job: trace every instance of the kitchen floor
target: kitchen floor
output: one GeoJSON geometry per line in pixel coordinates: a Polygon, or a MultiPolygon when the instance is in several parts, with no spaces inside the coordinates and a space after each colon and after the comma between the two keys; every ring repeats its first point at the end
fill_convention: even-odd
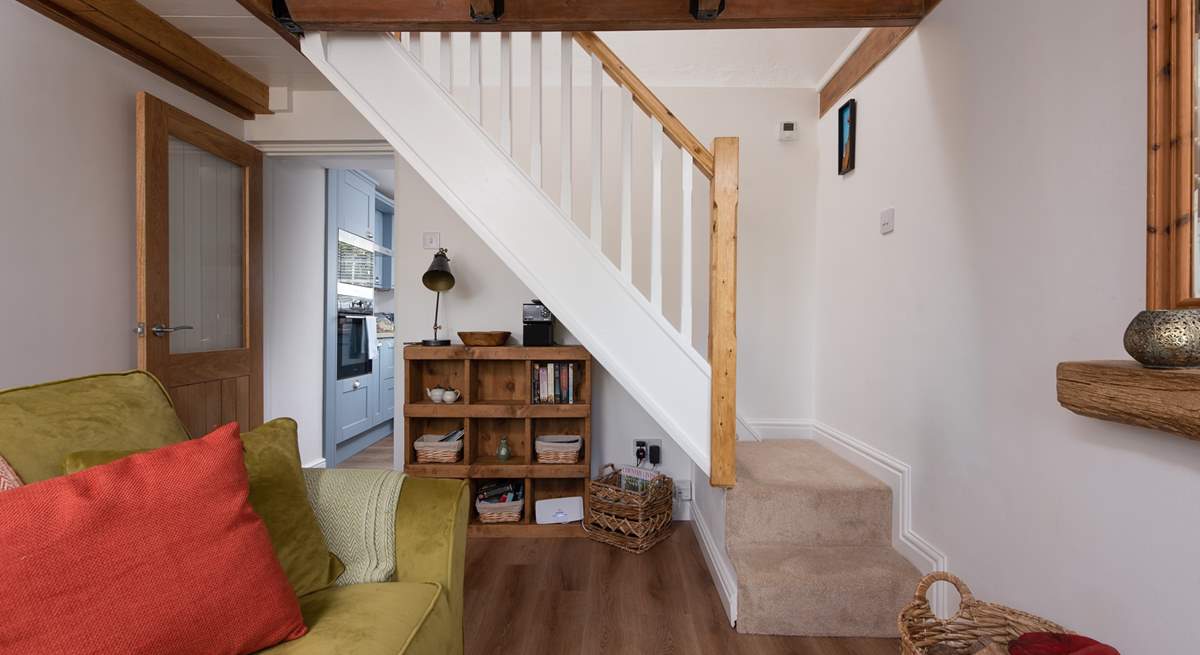
{"type": "MultiPolygon", "coordinates": [[[[898,639],[845,639],[741,635],[730,627],[689,522],[678,522],[671,537],[643,555],[635,555],[586,539],[518,539],[474,538],[468,540],[465,597],[466,655],[501,653],[541,655],[547,653],[612,655],[654,653],[711,653],[757,655],[891,655],[899,651],[898,639]]],[[[342,463],[343,468],[392,468],[394,438],[389,436],[342,463]]]]}

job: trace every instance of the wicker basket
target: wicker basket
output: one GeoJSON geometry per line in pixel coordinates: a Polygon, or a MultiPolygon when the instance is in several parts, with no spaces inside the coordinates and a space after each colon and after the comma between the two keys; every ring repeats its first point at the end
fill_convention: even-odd
{"type": "Polygon", "coordinates": [[[417,462],[422,464],[431,463],[454,463],[460,460],[463,449],[463,439],[450,442],[443,442],[439,440],[445,435],[428,434],[420,437],[413,443],[417,462]]]}
{"type": "Polygon", "coordinates": [[[489,524],[496,523],[511,523],[520,521],[525,499],[497,503],[490,503],[476,500],[476,508],[481,522],[489,524]]]}
{"type": "Polygon", "coordinates": [[[582,438],[577,435],[544,435],[536,438],[535,447],[538,463],[545,464],[576,464],[579,460],[579,456],[582,446],[582,438]]]}
{"type": "Polygon", "coordinates": [[[660,474],[650,482],[649,487],[644,493],[622,489],[620,483],[620,474],[611,463],[602,468],[600,477],[591,481],[587,517],[583,527],[590,538],[639,555],[671,535],[674,484],[672,478],[660,474]]]}
{"type": "Polygon", "coordinates": [[[924,577],[918,585],[914,599],[901,612],[898,619],[902,655],[925,655],[928,648],[940,644],[951,648],[956,655],[967,654],[978,640],[985,639],[1004,645],[1028,632],[1070,633],[1061,626],[1031,614],[1000,605],[977,600],[967,585],[960,578],[945,572],[934,572],[924,577]],[[930,587],[937,581],[945,581],[955,586],[961,596],[961,602],[957,611],[947,619],[938,619],[931,609],[927,594],[930,587]]]}

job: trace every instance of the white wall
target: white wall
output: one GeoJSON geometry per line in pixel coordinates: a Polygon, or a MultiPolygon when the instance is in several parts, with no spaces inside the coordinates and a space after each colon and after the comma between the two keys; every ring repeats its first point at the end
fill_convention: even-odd
{"type": "Polygon", "coordinates": [[[264,409],[265,418],[288,416],[297,420],[301,461],[308,466],[323,458],[324,348],[326,227],[326,172],[321,162],[308,158],[288,158],[268,157],[265,164],[264,215],[264,409]]]}
{"type": "Polygon", "coordinates": [[[124,370],[136,367],[135,314],[135,112],[137,92],[144,90],[240,138],[243,121],[176,87],[102,47],[15,2],[0,3],[0,88],[5,89],[0,109],[0,196],[5,200],[0,235],[0,388],[104,371],[124,370]]]}
{"type": "Polygon", "coordinates": [[[1177,437],[1078,417],[1057,406],[1054,369],[1058,361],[1122,357],[1123,327],[1144,304],[1146,3],[1090,0],[958,0],[944,3],[850,95],[858,100],[857,170],[842,178],[835,174],[837,128],[833,111],[820,121],[815,414],[818,419],[913,465],[914,529],[948,554],[951,569],[968,581],[978,597],[1024,608],[1101,639],[1130,654],[1195,652],[1200,633],[1196,616],[1200,549],[1200,446],[1177,437]],[[896,232],[881,237],[877,217],[883,208],[896,207],[896,232]]]}

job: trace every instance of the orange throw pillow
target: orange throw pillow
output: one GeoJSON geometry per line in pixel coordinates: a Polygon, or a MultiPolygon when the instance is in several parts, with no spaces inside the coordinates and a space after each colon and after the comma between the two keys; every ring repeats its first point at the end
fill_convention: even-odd
{"type": "Polygon", "coordinates": [[[307,631],[296,598],[273,550],[265,525],[248,503],[248,484],[238,426],[232,422],[201,438],[131,456],[77,473],[20,487],[0,494],[0,653],[95,653],[246,654],[301,636],[307,631]]]}

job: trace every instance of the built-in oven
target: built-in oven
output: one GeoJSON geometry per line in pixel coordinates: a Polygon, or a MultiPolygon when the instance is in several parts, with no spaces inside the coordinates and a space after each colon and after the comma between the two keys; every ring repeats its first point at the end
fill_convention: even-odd
{"type": "Polygon", "coordinates": [[[369,299],[338,295],[337,335],[337,380],[346,379],[372,373],[372,361],[369,355],[368,317],[373,316],[373,301],[369,299]]]}

